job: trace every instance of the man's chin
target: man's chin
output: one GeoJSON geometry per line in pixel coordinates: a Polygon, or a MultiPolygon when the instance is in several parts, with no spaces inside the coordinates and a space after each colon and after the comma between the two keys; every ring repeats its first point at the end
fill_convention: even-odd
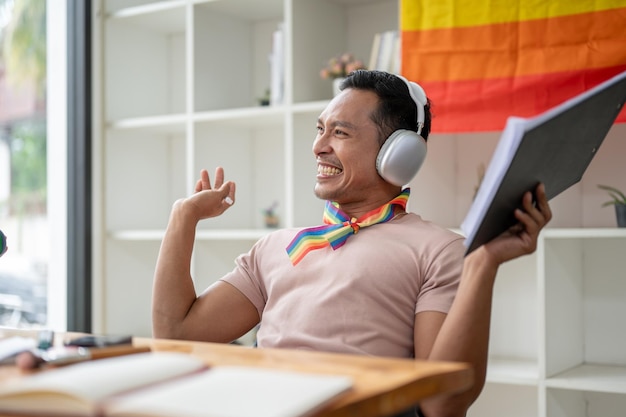
{"type": "Polygon", "coordinates": [[[314,188],[314,193],[317,198],[324,200],[332,200],[332,196],[335,194],[331,190],[317,183],[314,188]]]}

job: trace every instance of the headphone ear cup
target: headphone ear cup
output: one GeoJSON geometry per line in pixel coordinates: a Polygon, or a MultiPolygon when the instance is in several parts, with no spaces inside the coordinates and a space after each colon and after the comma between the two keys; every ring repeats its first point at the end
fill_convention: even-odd
{"type": "Polygon", "coordinates": [[[397,186],[403,186],[410,182],[418,172],[425,159],[427,149],[425,140],[414,131],[408,130],[397,130],[390,135],[381,148],[378,154],[376,162],[376,167],[380,176],[388,182],[397,186]]]}

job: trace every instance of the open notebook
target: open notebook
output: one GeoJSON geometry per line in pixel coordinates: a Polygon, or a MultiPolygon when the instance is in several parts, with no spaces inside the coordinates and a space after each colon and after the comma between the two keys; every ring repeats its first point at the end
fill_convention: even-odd
{"type": "Polygon", "coordinates": [[[352,387],[352,378],[339,375],[315,374],[250,367],[228,366],[206,367],[202,360],[186,354],[170,352],[154,352],[137,354],[76,364],[23,377],[17,380],[6,381],[0,388],[0,412],[6,412],[33,415],[96,416],[225,417],[301,417],[312,413],[352,387]]]}

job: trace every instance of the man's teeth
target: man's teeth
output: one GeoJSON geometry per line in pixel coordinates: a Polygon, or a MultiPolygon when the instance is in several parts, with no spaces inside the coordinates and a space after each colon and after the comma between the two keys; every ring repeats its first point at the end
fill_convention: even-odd
{"type": "Polygon", "coordinates": [[[318,166],[318,174],[321,174],[327,176],[337,175],[341,173],[343,171],[342,170],[335,167],[325,166],[318,166]]]}

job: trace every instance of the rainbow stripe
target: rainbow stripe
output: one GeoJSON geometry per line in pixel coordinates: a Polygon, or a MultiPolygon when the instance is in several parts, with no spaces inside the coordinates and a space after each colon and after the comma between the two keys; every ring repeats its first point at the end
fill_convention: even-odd
{"type": "Polygon", "coordinates": [[[293,265],[298,264],[310,251],[330,246],[335,250],[343,246],[350,236],[357,233],[360,228],[386,222],[393,218],[395,205],[405,211],[410,193],[410,188],[406,188],[395,198],[381,207],[370,211],[358,218],[352,218],[341,210],[338,203],[326,201],[323,217],[324,225],[304,229],[300,231],[286,248],[287,253],[293,265]]]}
{"type": "MultiPolygon", "coordinates": [[[[402,74],[423,86],[433,104],[433,132],[457,132],[502,130],[509,115],[528,117],[542,112],[626,70],[626,0],[583,0],[547,2],[543,0],[527,0],[514,3],[509,0],[494,0],[487,2],[477,0],[419,1],[401,1],[402,59],[402,74]]],[[[622,111],[616,122],[626,122],[626,111],[622,111]]]]}

